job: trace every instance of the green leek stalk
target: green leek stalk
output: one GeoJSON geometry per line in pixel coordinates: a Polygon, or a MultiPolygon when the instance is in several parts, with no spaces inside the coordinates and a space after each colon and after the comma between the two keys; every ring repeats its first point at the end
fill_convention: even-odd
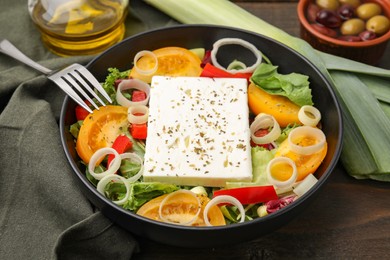
{"type": "Polygon", "coordinates": [[[306,42],[299,38],[293,37],[282,30],[271,25],[266,22],[227,0],[143,0],[183,24],[208,24],[228,26],[251,31],[270,37],[286,45],[302,54],[312,62],[319,69],[332,85],[339,100],[343,112],[344,126],[345,130],[341,158],[343,165],[349,174],[358,179],[373,179],[381,181],[390,181],[390,161],[386,152],[390,147],[390,71],[317,51],[306,42]]]}

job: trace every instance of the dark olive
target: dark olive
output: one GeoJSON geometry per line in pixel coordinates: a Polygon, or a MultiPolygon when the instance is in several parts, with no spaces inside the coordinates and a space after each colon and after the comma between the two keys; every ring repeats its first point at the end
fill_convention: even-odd
{"type": "Polygon", "coordinates": [[[315,4],[310,3],[308,6],[307,11],[307,17],[309,22],[315,22],[317,14],[320,10],[320,7],[315,4]]]}
{"type": "Polygon", "coordinates": [[[311,24],[312,28],[313,28],[320,33],[326,36],[333,37],[331,38],[336,38],[337,36],[337,32],[334,30],[326,27],[319,24],[311,24]]]}
{"type": "Polygon", "coordinates": [[[342,5],[337,11],[339,15],[343,20],[347,20],[352,18],[354,15],[355,10],[353,6],[349,5],[342,5]]]}
{"type": "Polygon", "coordinates": [[[372,40],[376,38],[376,34],[374,32],[366,30],[366,31],[361,32],[359,35],[360,38],[364,41],[372,40]]]}
{"type": "Polygon", "coordinates": [[[341,19],[336,13],[336,12],[328,10],[322,10],[317,13],[316,21],[321,24],[327,27],[332,28],[338,28],[342,24],[342,20],[341,19]]]}

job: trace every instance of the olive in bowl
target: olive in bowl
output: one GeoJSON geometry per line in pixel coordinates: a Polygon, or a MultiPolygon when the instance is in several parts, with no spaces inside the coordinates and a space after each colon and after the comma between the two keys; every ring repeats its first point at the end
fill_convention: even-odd
{"type": "Polygon", "coordinates": [[[385,0],[301,0],[298,4],[298,16],[300,23],[301,33],[301,37],[309,43],[316,49],[325,52],[365,63],[373,65],[377,64],[382,57],[386,49],[390,36],[390,2],[385,0]]]}

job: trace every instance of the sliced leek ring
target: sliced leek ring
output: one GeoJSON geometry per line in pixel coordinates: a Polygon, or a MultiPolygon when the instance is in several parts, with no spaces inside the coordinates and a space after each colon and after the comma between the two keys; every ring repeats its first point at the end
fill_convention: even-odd
{"type": "Polygon", "coordinates": [[[302,124],[310,126],[314,126],[313,127],[317,125],[321,119],[321,114],[319,110],[313,106],[307,105],[305,105],[301,107],[298,113],[298,118],[302,124]]]}
{"type": "Polygon", "coordinates": [[[293,191],[298,197],[301,197],[303,195],[313,187],[318,181],[318,179],[312,174],[310,174],[294,188],[293,191]]]}
{"type": "Polygon", "coordinates": [[[212,226],[208,218],[208,213],[211,208],[215,205],[221,204],[222,203],[226,203],[231,204],[235,206],[239,209],[241,218],[240,221],[241,223],[245,221],[245,210],[242,204],[235,197],[227,195],[221,195],[215,197],[209,201],[204,209],[203,216],[204,214],[204,221],[207,226],[212,226]]]}
{"type": "Polygon", "coordinates": [[[242,39],[236,38],[222,38],[214,43],[210,58],[211,58],[212,62],[212,64],[216,67],[234,74],[237,73],[251,73],[255,71],[255,70],[261,62],[262,60],[262,53],[252,44],[242,39]],[[239,45],[251,51],[254,55],[256,59],[255,63],[251,66],[247,67],[245,64],[245,68],[241,69],[228,69],[219,64],[217,58],[218,49],[224,45],[239,45]]]}
{"type": "Polygon", "coordinates": [[[109,147],[105,147],[98,150],[93,154],[89,162],[88,166],[88,170],[89,172],[95,179],[100,180],[104,177],[108,175],[113,174],[119,169],[121,162],[121,158],[118,152],[114,149],[109,147]],[[104,156],[108,155],[109,154],[114,154],[114,159],[111,163],[109,168],[105,171],[101,173],[95,173],[95,169],[97,162],[101,160],[104,156]]]}
{"type": "Polygon", "coordinates": [[[266,172],[269,183],[277,187],[278,188],[284,188],[289,187],[294,184],[296,180],[298,175],[297,168],[295,162],[291,159],[287,157],[274,157],[267,165],[266,172]],[[274,178],[273,171],[273,167],[278,164],[285,164],[289,165],[292,169],[292,172],[290,178],[286,180],[285,181],[274,178]]]}
{"type": "Polygon", "coordinates": [[[125,185],[126,189],[126,195],[120,200],[114,201],[112,202],[118,205],[122,205],[128,200],[130,193],[130,184],[127,180],[127,179],[122,176],[115,174],[110,174],[108,175],[107,175],[100,180],[97,185],[97,189],[101,194],[105,195],[105,191],[104,190],[108,183],[109,183],[112,181],[117,181],[121,182],[125,185]]]}
{"type": "Polygon", "coordinates": [[[128,121],[132,124],[143,124],[147,122],[148,121],[149,109],[147,106],[143,105],[134,105],[128,107],[128,121]]]}
{"type": "Polygon", "coordinates": [[[150,97],[150,85],[138,79],[125,79],[127,80],[123,80],[119,83],[116,95],[116,99],[117,101],[121,106],[128,107],[135,105],[147,105],[150,97]],[[136,89],[145,92],[146,96],[145,100],[134,102],[127,99],[122,93],[122,91],[129,89],[136,89]]]}
{"type": "Polygon", "coordinates": [[[298,154],[304,155],[308,155],[316,153],[322,150],[325,145],[326,141],[326,137],[322,130],[319,129],[314,127],[308,126],[301,126],[292,130],[288,136],[288,139],[290,150],[298,154]],[[317,141],[312,145],[306,146],[302,146],[298,144],[297,145],[297,140],[299,140],[303,138],[309,138],[314,139],[317,141]]]}
{"type": "Polygon", "coordinates": [[[144,50],[137,53],[134,58],[134,68],[139,74],[144,75],[150,75],[156,72],[158,68],[158,60],[156,55],[151,51],[144,50]],[[153,58],[155,62],[154,64],[156,64],[150,69],[146,70],[142,69],[137,66],[137,61],[144,56],[149,56],[153,58]]]}
{"type": "Polygon", "coordinates": [[[258,114],[250,126],[251,138],[254,143],[259,144],[266,144],[274,142],[280,135],[281,134],[281,130],[279,125],[275,118],[271,115],[262,113],[258,114]],[[255,133],[261,129],[271,129],[271,131],[267,134],[263,136],[259,137],[255,136],[255,133]]]}

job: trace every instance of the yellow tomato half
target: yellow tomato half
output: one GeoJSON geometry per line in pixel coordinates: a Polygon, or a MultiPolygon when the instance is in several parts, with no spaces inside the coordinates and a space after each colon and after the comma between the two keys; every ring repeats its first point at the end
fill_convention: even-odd
{"type": "MultiPolygon", "coordinates": [[[[198,77],[202,71],[200,58],[195,54],[189,50],[184,48],[178,47],[165,47],[152,51],[157,58],[158,62],[158,66],[157,71],[152,74],[145,75],[138,73],[136,69],[133,68],[129,74],[130,78],[135,78],[150,83],[153,76],[157,75],[164,76],[189,76],[198,77]]],[[[155,59],[149,55],[145,55],[139,59],[136,63],[137,67],[143,70],[151,70],[155,65],[155,59]]]]}
{"type": "Polygon", "coordinates": [[[281,127],[285,127],[289,124],[298,123],[296,124],[301,124],[298,118],[298,114],[300,107],[292,102],[287,98],[283,96],[277,95],[272,95],[263,90],[258,87],[253,83],[251,83],[248,88],[248,104],[251,111],[256,115],[263,113],[269,114],[274,117],[281,127]]]}
{"type": "MultiPolygon", "coordinates": [[[[326,155],[327,151],[327,142],[325,145],[319,152],[308,155],[304,155],[298,154],[290,150],[289,146],[288,139],[285,139],[278,148],[275,154],[275,157],[279,157],[282,156],[287,157],[291,159],[295,162],[297,169],[298,174],[297,181],[303,180],[306,176],[315,172],[322,162],[326,155]]],[[[305,138],[301,140],[300,145],[305,146],[312,145],[312,140],[305,138]]],[[[281,174],[274,177],[277,179],[282,180],[286,178],[284,175],[285,171],[281,171],[281,174]]]]}
{"type": "Polygon", "coordinates": [[[99,149],[105,147],[111,147],[118,135],[125,132],[128,128],[127,109],[126,107],[109,105],[101,107],[99,110],[94,110],[93,113],[86,117],[80,129],[76,145],[77,152],[81,159],[86,163],[88,163],[93,154],[99,149]]]}
{"type": "MultiPolygon", "coordinates": [[[[189,219],[192,219],[196,211],[197,210],[190,206],[193,205],[193,198],[185,194],[182,194],[175,196],[175,201],[171,200],[164,204],[164,211],[171,213],[170,219],[172,219],[179,223],[189,219]]],[[[168,194],[166,194],[151,200],[143,205],[137,212],[137,214],[157,221],[162,221],[159,216],[159,210],[160,204],[168,194]]],[[[210,222],[213,226],[217,226],[226,225],[225,219],[219,207],[218,206],[214,206],[209,209],[208,216],[210,222]]],[[[205,226],[205,223],[203,217],[204,208],[210,200],[207,196],[197,195],[201,203],[201,210],[196,221],[191,226],[205,226]]]]}

